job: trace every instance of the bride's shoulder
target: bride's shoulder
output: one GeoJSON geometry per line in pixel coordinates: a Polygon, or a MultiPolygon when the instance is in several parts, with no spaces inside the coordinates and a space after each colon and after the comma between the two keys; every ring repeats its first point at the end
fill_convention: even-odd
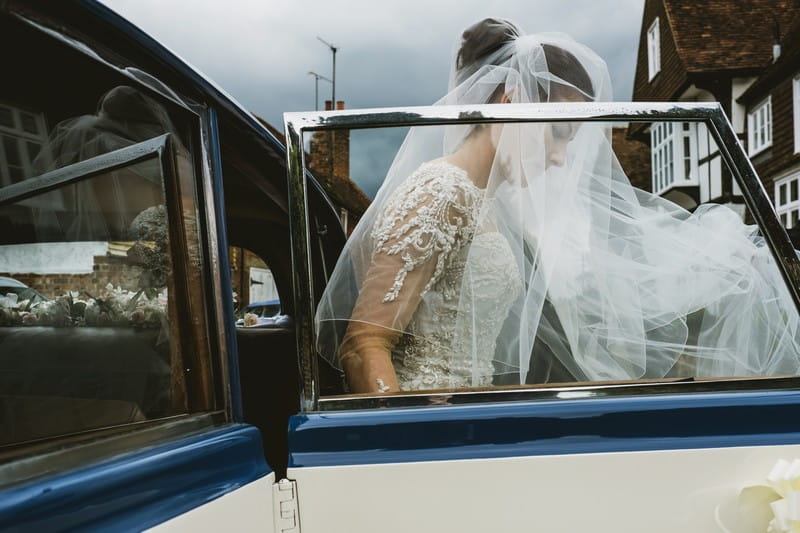
{"type": "Polygon", "coordinates": [[[465,170],[443,159],[436,159],[422,164],[412,173],[405,185],[403,193],[404,197],[410,193],[414,196],[419,197],[433,196],[445,202],[453,202],[461,204],[474,204],[483,197],[483,191],[476,186],[468,176],[465,170]]]}
{"type": "Polygon", "coordinates": [[[453,223],[454,218],[460,220],[459,226],[471,224],[482,201],[483,193],[469,178],[465,170],[441,159],[424,163],[413,172],[404,183],[393,192],[382,211],[378,226],[384,228],[407,224],[453,223]]]}

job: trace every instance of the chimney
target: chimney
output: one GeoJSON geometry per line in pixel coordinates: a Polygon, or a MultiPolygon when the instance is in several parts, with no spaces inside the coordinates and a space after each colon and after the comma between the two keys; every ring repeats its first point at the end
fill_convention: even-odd
{"type": "MultiPolygon", "coordinates": [[[[350,139],[349,130],[328,130],[314,132],[311,138],[310,149],[309,168],[320,180],[329,192],[333,191],[333,201],[337,204],[347,203],[348,199],[336,197],[342,187],[337,184],[342,181],[350,179],[349,172],[350,139]]],[[[345,110],[345,101],[336,101],[336,110],[345,110]]],[[[329,112],[333,108],[331,100],[325,100],[325,110],[329,112]]]]}
{"type": "Polygon", "coordinates": [[[773,24],[773,32],[774,36],[773,49],[773,62],[777,61],[781,54],[780,33],[780,29],[778,21],[774,19],[773,24]]]}
{"type": "MultiPolygon", "coordinates": [[[[340,180],[350,180],[349,160],[350,152],[350,130],[337,130],[332,133],[334,133],[333,144],[334,176],[340,180]]],[[[345,102],[340,100],[336,102],[336,110],[345,110],[345,102]]]]}

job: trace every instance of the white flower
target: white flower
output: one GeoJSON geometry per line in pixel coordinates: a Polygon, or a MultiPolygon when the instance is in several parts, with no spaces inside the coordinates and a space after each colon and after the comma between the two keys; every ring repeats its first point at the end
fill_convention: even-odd
{"type": "Polygon", "coordinates": [[[0,307],[3,307],[13,309],[18,307],[18,295],[15,293],[7,293],[6,296],[0,296],[0,307]]]}
{"type": "Polygon", "coordinates": [[[18,302],[16,297],[0,296],[0,325],[33,325],[62,327],[67,326],[126,326],[163,328],[166,321],[167,298],[165,290],[157,296],[150,299],[144,291],[133,292],[108,284],[97,298],[81,298],[81,292],[69,291],[55,299],[38,302],[28,309],[29,300],[18,302]]]}
{"type": "Polygon", "coordinates": [[[55,326],[59,327],[68,325],[70,321],[68,310],[61,302],[50,300],[42,302],[33,308],[32,312],[36,317],[36,322],[40,325],[55,326]]]}
{"type": "Polygon", "coordinates": [[[244,316],[244,326],[253,326],[257,324],[258,322],[258,315],[257,315],[253,313],[246,313],[244,316]]]}

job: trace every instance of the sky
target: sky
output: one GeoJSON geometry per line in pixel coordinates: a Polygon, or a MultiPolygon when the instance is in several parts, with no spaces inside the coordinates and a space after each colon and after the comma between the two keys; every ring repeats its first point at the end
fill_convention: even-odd
{"type": "MultiPolygon", "coordinates": [[[[566,33],[594,50],[607,61],[614,86],[614,100],[630,101],[644,0],[330,0],[326,1],[298,0],[101,0],[107,5],[154,37],[214,81],[245,107],[283,130],[282,112],[314,110],[314,72],[331,78],[331,52],[317,37],[337,45],[336,98],[350,108],[429,105],[445,93],[453,44],[464,28],[486,17],[505,18],[515,21],[525,32],[557,31],[566,33]]],[[[372,132],[355,132],[351,141],[351,177],[371,196],[390,161],[394,147],[402,138],[402,132],[389,130],[377,136],[372,132]]],[[[330,98],[330,83],[319,80],[320,101],[330,98]]]]}

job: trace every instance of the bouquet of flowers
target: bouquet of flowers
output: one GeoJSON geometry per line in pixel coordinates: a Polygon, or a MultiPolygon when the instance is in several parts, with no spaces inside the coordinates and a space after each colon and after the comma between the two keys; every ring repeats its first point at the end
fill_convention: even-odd
{"type": "Polygon", "coordinates": [[[108,284],[100,295],[92,295],[87,292],[80,293],[71,291],[54,299],[35,302],[31,300],[19,300],[17,295],[12,293],[0,297],[0,326],[48,326],[59,327],[92,326],[128,326],[140,328],[157,328],[166,324],[167,302],[166,288],[160,293],[143,289],[136,292],[130,291],[108,284]]]}

